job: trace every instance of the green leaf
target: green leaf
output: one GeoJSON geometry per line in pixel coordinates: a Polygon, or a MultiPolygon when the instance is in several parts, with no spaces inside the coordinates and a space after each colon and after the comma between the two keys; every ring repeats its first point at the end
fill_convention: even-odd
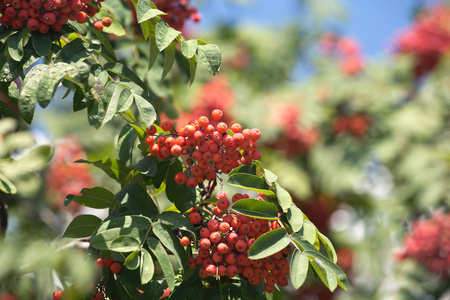
{"type": "Polygon", "coordinates": [[[187,41],[183,39],[181,43],[181,51],[183,55],[184,56],[189,59],[193,57],[194,57],[198,47],[198,42],[196,39],[192,39],[187,41]]]}
{"type": "Polygon", "coordinates": [[[303,225],[299,233],[303,238],[311,244],[314,245],[316,238],[316,228],[314,224],[308,220],[304,220],[303,225]]]}
{"type": "Polygon", "coordinates": [[[39,81],[39,87],[36,94],[37,100],[41,107],[44,108],[49,104],[58,86],[62,80],[66,75],[66,68],[68,65],[64,63],[57,63],[53,66],[48,68],[42,75],[39,81]]]}
{"type": "Polygon", "coordinates": [[[231,210],[240,214],[251,217],[256,218],[274,220],[278,220],[278,211],[277,206],[273,204],[262,200],[252,199],[242,199],[232,204],[231,210]]]}
{"type": "Polygon", "coordinates": [[[85,45],[81,38],[76,38],[64,46],[60,52],[56,55],[55,62],[77,63],[82,61],[89,57],[95,50],[89,50],[85,45]]]}
{"type": "Polygon", "coordinates": [[[170,27],[161,19],[156,26],[155,33],[155,41],[159,51],[166,49],[174,40],[181,32],[174,29],[170,27]]]}
{"type": "Polygon", "coordinates": [[[23,86],[20,92],[19,99],[18,107],[23,118],[28,124],[31,124],[34,114],[35,107],[37,102],[36,94],[39,88],[39,82],[43,72],[50,66],[43,64],[34,66],[26,76],[23,86]]]}
{"type": "Polygon", "coordinates": [[[164,67],[162,75],[161,80],[165,80],[164,79],[170,71],[171,70],[175,60],[175,52],[176,48],[175,41],[171,41],[173,42],[169,44],[165,50],[165,58],[164,67]]]}
{"type": "Polygon", "coordinates": [[[3,191],[4,193],[11,194],[15,194],[17,193],[17,189],[16,186],[1,173],[0,174],[0,191],[3,191]]]}
{"type": "Polygon", "coordinates": [[[316,231],[317,235],[324,245],[328,255],[331,261],[332,260],[335,264],[337,261],[337,255],[334,247],[330,240],[323,234],[318,231],[316,231]]]}
{"type": "Polygon", "coordinates": [[[148,63],[149,63],[148,67],[149,71],[154,64],[160,52],[156,43],[155,34],[156,27],[152,24],[154,26],[150,26],[149,28],[149,32],[150,40],[149,38],[150,55],[148,63]]]}
{"type": "Polygon", "coordinates": [[[334,291],[337,286],[337,279],[334,273],[326,266],[325,266],[321,260],[314,258],[310,258],[310,263],[316,273],[322,281],[329,289],[332,293],[334,291]]]}
{"type": "Polygon", "coordinates": [[[184,184],[181,185],[175,182],[174,178],[176,173],[184,171],[183,170],[182,164],[179,160],[175,160],[170,166],[167,174],[166,185],[166,194],[169,201],[173,202],[179,211],[184,212],[191,208],[194,204],[196,200],[195,190],[189,188],[184,184]]]}
{"type": "Polygon", "coordinates": [[[207,71],[214,75],[218,72],[221,64],[221,53],[219,49],[216,45],[211,44],[208,44],[204,45],[199,45],[197,49],[197,56],[201,64],[205,67],[207,71]]]}
{"type": "Polygon", "coordinates": [[[159,217],[159,220],[163,222],[163,223],[167,223],[174,226],[174,227],[190,232],[195,239],[195,229],[194,227],[188,218],[184,215],[180,213],[172,211],[163,211],[159,217]]]}
{"type": "Polygon", "coordinates": [[[134,145],[137,138],[137,136],[133,128],[133,127],[128,124],[126,124],[122,129],[119,134],[117,147],[119,155],[119,160],[126,165],[131,165],[132,162],[134,145]]]}
{"type": "Polygon", "coordinates": [[[119,252],[129,252],[134,251],[140,249],[140,245],[141,241],[133,236],[129,235],[121,235],[117,237],[110,243],[109,250],[119,252]]]}
{"type": "Polygon", "coordinates": [[[136,164],[135,167],[141,174],[151,177],[154,177],[157,173],[157,161],[155,157],[153,156],[146,156],[136,164]]]}
{"type": "Polygon", "coordinates": [[[275,183],[276,193],[278,201],[278,202],[285,213],[291,207],[293,202],[290,194],[276,182],[275,183]]]}
{"type": "Polygon", "coordinates": [[[195,56],[189,58],[189,68],[190,72],[189,77],[190,75],[190,84],[191,86],[194,80],[196,75],[197,65],[197,60],[195,56]]]}
{"type": "Polygon", "coordinates": [[[134,99],[132,92],[128,89],[124,88],[125,89],[122,89],[117,107],[117,112],[121,113],[126,111],[130,108],[133,103],[134,99]]]}
{"type": "Polygon", "coordinates": [[[182,267],[184,275],[189,271],[189,267],[188,258],[187,254],[184,248],[180,243],[178,238],[170,228],[166,225],[160,222],[154,223],[153,232],[155,235],[161,242],[164,246],[172,252],[179,263],[182,267]]]}
{"type": "Polygon", "coordinates": [[[141,284],[147,284],[153,278],[154,270],[154,265],[153,260],[149,252],[144,248],[142,248],[141,253],[141,259],[140,272],[141,284]]]}
{"type": "Polygon", "coordinates": [[[170,289],[170,290],[174,291],[176,280],[174,271],[168,255],[166,251],[160,242],[156,238],[150,237],[147,239],[147,243],[150,249],[156,258],[157,258],[162,270],[166,281],[170,289]]]}
{"type": "Polygon", "coordinates": [[[290,268],[290,276],[292,285],[295,289],[299,289],[302,286],[306,279],[308,273],[309,261],[308,257],[302,253],[297,249],[294,249],[294,250],[291,257],[290,268]]]}
{"type": "Polygon", "coordinates": [[[125,249],[129,252],[131,252],[139,249],[140,243],[144,238],[146,234],[137,228],[113,228],[104,231],[98,232],[92,237],[90,245],[92,247],[99,250],[110,250],[117,251],[125,249]],[[114,243],[114,247],[112,247],[113,241],[114,243]],[[122,237],[119,239],[117,238],[122,237]]]}
{"type": "Polygon", "coordinates": [[[264,175],[264,170],[260,162],[256,161],[250,164],[246,164],[239,166],[231,171],[228,175],[230,176],[235,174],[239,174],[241,173],[246,174],[255,175],[262,178],[264,175]]]}
{"type": "Polygon", "coordinates": [[[63,235],[63,237],[72,238],[82,238],[91,236],[100,224],[101,224],[102,220],[96,216],[92,215],[80,215],[75,217],[69,225],[63,235]]]}
{"type": "Polygon", "coordinates": [[[255,175],[240,173],[235,173],[228,177],[227,183],[234,186],[251,190],[256,191],[262,193],[266,195],[272,195],[274,194],[271,190],[265,179],[259,176],[255,175]]]}
{"type": "Polygon", "coordinates": [[[159,161],[157,164],[157,172],[155,176],[153,176],[153,183],[155,187],[159,189],[161,186],[163,182],[166,177],[166,175],[168,172],[171,162],[168,160],[162,160],[164,161],[159,161]]]}
{"type": "Polygon", "coordinates": [[[136,214],[141,214],[151,219],[155,218],[159,213],[158,209],[152,198],[148,194],[138,183],[132,182],[126,186],[114,196],[116,200],[136,214]]]}
{"type": "MultiPolygon", "coordinates": [[[[116,202],[112,193],[108,190],[104,188],[100,187],[96,187],[92,188],[83,188],[79,194],[71,200],[83,206],[99,209],[108,208],[115,204],[116,202]]],[[[66,203],[69,204],[70,202],[66,203]]]]}
{"type": "Polygon", "coordinates": [[[114,118],[117,113],[117,110],[120,96],[123,89],[123,88],[116,84],[112,82],[109,82],[105,88],[104,91],[108,100],[107,106],[104,117],[102,121],[102,125],[106,124],[106,123],[114,118]]]}
{"type": "Polygon", "coordinates": [[[9,36],[8,40],[7,38],[8,51],[12,59],[16,61],[21,61],[24,55],[23,44],[23,34],[24,32],[25,31],[21,30],[9,36]]]}
{"type": "Polygon", "coordinates": [[[135,102],[138,109],[140,115],[147,127],[154,123],[157,118],[157,115],[155,109],[151,103],[141,96],[136,94],[132,94],[134,95],[135,102]]]}
{"type": "Polygon", "coordinates": [[[253,260],[265,258],[282,250],[291,242],[289,238],[285,229],[283,228],[279,228],[268,232],[260,236],[253,244],[250,248],[248,252],[248,258],[253,260]]]}
{"type": "Polygon", "coordinates": [[[145,216],[141,215],[131,215],[119,216],[111,218],[111,214],[107,220],[98,227],[97,232],[102,232],[114,228],[136,228],[140,230],[145,234],[152,225],[151,219],[145,216]]]}
{"type": "Polygon", "coordinates": [[[87,33],[87,24],[85,23],[81,24],[76,21],[74,21],[68,20],[68,22],[67,24],[71,27],[77,32],[83,36],[85,36],[87,33]]]}
{"type": "Polygon", "coordinates": [[[287,212],[287,218],[291,227],[293,231],[293,232],[297,232],[302,228],[303,224],[303,214],[299,208],[293,203],[292,202],[287,212]]]}
{"type": "Polygon", "coordinates": [[[38,55],[42,57],[46,56],[50,53],[52,45],[51,35],[50,33],[46,34],[43,34],[38,31],[32,31],[31,34],[32,43],[33,47],[38,55]]]}
{"type": "Polygon", "coordinates": [[[131,70],[122,64],[117,62],[111,62],[104,65],[104,69],[114,73],[118,75],[123,78],[130,80],[139,85],[142,89],[146,89],[146,86],[144,82],[131,70]]]}
{"type": "Polygon", "coordinates": [[[166,13],[157,9],[152,8],[151,3],[149,0],[139,0],[136,9],[136,11],[138,23],[141,23],[148,20],[160,15],[165,15],[166,13]]]}
{"type": "Polygon", "coordinates": [[[128,178],[129,175],[132,170],[132,168],[124,165],[123,163],[116,159],[112,158],[104,158],[104,159],[93,162],[81,159],[74,162],[77,163],[85,163],[92,164],[97,167],[104,171],[109,177],[115,180],[120,183],[124,183],[128,178]]]}
{"type": "Polygon", "coordinates": [[[123,264],[125,266],[130,270],[135,270],[139,267],[140,263],[140,254],[139,256],[140,251],[138,250],[136,250],[134,251],[128,255],[123,264]]]}
{"type": "Polygon", "coordinates": [[[316,251],[304,251],[303,254],[307,256],[311,259],[315,259],[316,261],[320,261],[325,268],[326,268],[329,273],[330,270],[337,279],[337,284],[346,291],[348,291],[349,285],[348,279],[344,272],[335,264],[327,258],[318,252],[316,251]]]}
{"type": "Polygon", "coordinates": [[[312,244],[307,241],[298,233],[295,233],[291,235],[292,240],[295,242],[302,251],[314,251],[318,252],[318,251],[312,244]]]}

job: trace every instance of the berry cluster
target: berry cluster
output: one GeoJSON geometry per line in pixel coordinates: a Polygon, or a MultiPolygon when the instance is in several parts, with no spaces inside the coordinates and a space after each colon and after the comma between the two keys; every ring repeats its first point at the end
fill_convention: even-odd
{"type": "Polygon", "coordinates": [[[395,45],[397,53],[404,53],[413,54],[415,59],[414,70],[414,74],[417,78],[431,71],[436,66],[440,59],[450,48],[450,29],[447,24],[450,17],[450,8],[443,6],[438,6],[422,12],[418,16],[414,24],[405,30],[399,35],[395,45]]]}
{"type": "Polygon", "coordinates": [[[418,220],[413,223],[411,232],[404,239],[401,253],[398,256],[399,259],[403,259],[410,258],[427,267],[431,272],[436,273],[444,279],[450,278],[450,213],[446,214],[442,212],[438,212],[433,215],[432,219],[418,220]]]}
{"type": "MultiPolygon", "coordinates": [[[[67,194],[78,194],[83,187],[94,185],[94,179],[86,164],[74,164],[73,161],[80,159],[86,158],[86,154],[77,138],[73,136],[70,136],[58,142],[56,146],[56,151],[52,163],[48,169],[46,176],[46,192],[50,199],[52,208],[56,210],[60,210],[64,208],[64,204],[61,200],[65,198],[67,194]]],[[[77,203],[73,202],[68,207],[72,212],[76,212],[80,207],[77,203]]]]}
{"type": "MultiPolygon", "coordinates": [[[[290,273],[289,263],[287,257],[291,251],[290,246],[268,257],[257,260],[248,259],[248,250],[259,237],[269,231],[279,228],[278,221],[269,222],[269,220],[252,218],[239,214],[230,213],[226,211],[230,205],[227,194],[220,191],[217,195],[218,202],[212,218],[203,220],[202,215],[193,208],[189,216],[191,223],[198,226],[198,256],[189,258],[191,269],[199,266],[198,271],[201,278],[215,277],[217,279],[224,276],[231,278],[237,275],[245,279],[252,285],[259,285],[264,282],[264,288],[266,292],[272,292],[276,283],[283,288],[289,283],[286,276],[290,273]]],[[[237,193],[232,198],[233,203],[249,196],[249,195],[237,193]]],[[[184,246],[190,246],[189,237],[182,237],[179,242],[184,246]]]]}
{"type": "MultiPolygon", "coordinates": [[[[117,274],[121,272],[122,268],[122,264],[113,260],[112,257],[107,257],[103,259],[101,258],[96,259],[94,263],[95,267],[98,269],[108,268],[112,273],[117,274]]],[[[99,284],[96,286],[91,283],[87,288],[91,296],[90,300],[101,300],[106,299],[104,284],[103,285],[99,284]]],[[[66,297],[66,294],[70,294],[70,292],[58,290],[53,293],[53,299],[56,300],[69,299],[73,299],[70,297],[66,297]]]]}
{"type": "Polygon", "coordinates": [[[317,143],[319,136],[319,132],[314,128],[306,127],[299,124],[300,122],[301,113],[297,104],[287,104],[280,107],[280,109],[275,111],[274,122],[281,127],[281,132],[275,140],[270,141],[266,146],[284,151],[288,157],[308,154],[309,149],[317,143]]]}
{"type": "Polygon", "coordinates": [[[161,15],[162,19],[170,26],[175,29],[180,30],[183,28],[186,19],[190,19],[195,22],[201,21],[201,16],[196,7],[191,7],[188,0],[153,0],[154,4],[159,8],[157,9],[164,11],[168,15],[161,15]]]}
{"type": "Polygon", "coordinates": [[[363,114],[351,114],[353,115],[342,116],[338,116],[334,119],[332,124],[333,132],[337,134],[347,132],[357,138],[362,138],[366,133],[370,127],[371,121],[370,116],[363,114]]]}
{"type": "Polygon", "coordinates": [[[355,75],[362,71],[363,67],[363,61],[359,45],[355,40],[349,37],[340,37],[330,33],[323,35],[319,43],[319,46],[322,51],[328,55],[333,55],[337,56],[340,60],[340,68],[342,72],[348,75],[355,75]]]}
{"type": "MultiPolygon", "coordinates": [[[[0,23],[4,26],[18,30],[25,26],[32,31],[38,31],[44,34],[51,30],[55,32],[61,31],[63,25],[70,20],[80,23],[86,23],[88,16],[93,17],[98,11],[103,0],[12,0],[2,0],[0,3],[0,23]]],[[[111,25],[111,19],[107,17],[102,20],[98,20],[94,22],[94,26],[100,31],[103,29],[103,25],[107,26],[111,25]]]]}
{"type": "MultiPolygon", "coordinates": [[[[169,121],[163,122],[161,127],[165,131],[171,131],[166,135],[160,135],[156,136],[156,127],[152,125],[147,131],[148,135],[145,140],[146,143],[149,147],[150,154],[154,155],[163,160],[171,156],[179,157],[184,154],[186,171],[175,174],[174,180],[179,184],[185,184],[190,188],[194,188],[206,180],[210,181],[214,181],[219,174],[223,173],[227,174],[242,164],[250,164],[254,160],[260,159],[261,153],[257,148],[257,141],[261,136],[259,129],[242,129],[241,124],[235,123],[229,127],[226,122],[219,122],[216,127],[211,124],[208,117],[201,116],[197,119],[193,119],[186,125],[177,130],[173,130],[173,124],[169,121]]],[[[222,118],[223,112],[218,109],[212,110],[212,118],[217,121],[222,118]]]]}

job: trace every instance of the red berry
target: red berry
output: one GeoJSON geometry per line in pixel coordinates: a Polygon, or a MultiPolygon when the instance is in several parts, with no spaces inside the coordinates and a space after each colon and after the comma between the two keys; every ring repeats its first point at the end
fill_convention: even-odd
{"type": "Polygon", "coordinates": [[[202,219],[201,215],[199,213],[195,212],[194,212],[190,214],[189,218],[191,223],[195,225],[200,223],[202,219]]]}
{"type": "Polygon", "coordinates": [[[228,199],[222,198],[218,200],[217,207],[222,210],[227,210],[230,205],[230,203],[228,199]]]}
{"type": "Polygon", "coordinates": [[[28,19],[29,18],[29,14],[28,10],[22,9],[18,12],[18,14],[17,15],[20,20],[24,21],[28,19]]]}
{"type": "Polygon", "coordinates": [[[208,221],[207,225],[208,229],[212,232],[214,231],[218,231],[219,229],[219,224],[220,224],[218,220],[214,219],[212,219],[208,221]]]}
{"type": "Polygon", "coordinates": [[[11,7],[7,7],[5,10],[4,15],[5,15],[10,18],[14,18],[17,14],[17,12],[15,8],[11,7]]]}
{"type": "Polygon", "coordinates": [[[202,17],[200,13],[198,12],[193,13],[190,17],[191,19],[192,20],[197,23],[200,22],[202,17]]]}
{"type": "Polygon", "coordinates": [[[157,130],[157,128],[153,125],[150,126],[150,127],[146,129],[146,131],[148,135],[152,135],[156,134],[157,130]]]}
{"type": "Polygon", "coordinates": [[[101,21],[99,20],[98,20],[93,23],[93,24],[96,29],[101,32],[103,29],[103,25],[101,21]]]}
{"type": "Polygon", "coordinates": [[[169,131],[171,130],[173,126],[172,127],[172,122],[170,121],[164,121],[163,123],[162,121],[161,128],[165,131],[169,131]]]}
{"type": "Polygon", "coordinates": [[[217,126],[217,131],[222,134],[225,133],[226,133],[226,132],[228,128],[227,124],[223,122],[219,122],[217,126]]]}
{"type": "Polygon", "coordinates": [[[106,27],[107,27],[111,26],[112,22],[111,18],[107,17],[104,17],[102,20],[102,24],[106,27]]]}
{"type": "Polygon", "coordinates": [[[177,184],[182,184],[186,183],[187,179],[187,175],[183,172],[178,172],[177,174],[176,172],[174,179],[177,184]]]}
{"type": "Polygon", "coordinates": [[[216,244],[220,242],[221,238],[222,238],[220,232],[216,231],[214,231],[210,233],[209,239],[211,242],[216,244]]]}
{"type": "Polygon", "coordinates": [[[222,222],[221,224],[220,222],[219,228],[220,232],[225,233],[229,232],[230,228],[230,224],[226,222],[222,222]]]}
{"type": "Polygon", "coordinates": [[[30,18],[27,22],[27,26],[31,31],[35,31],[39,29],[39,26],[40,24],[38,20],[34,18],[30,18]]]}
{"type": "Polygon", "coordinates": [[[95,299],[98,300],[103,300],[105,297],[103,292],[101,291],[97,291],[97,293],[95,295],[95,299]]]}
{"type": "Polygon", "coordinates": [[[182,237],[180,240],[180,244],[185,247],[189,246],[190,245],[190,241],[188,237],[186,236],[182,237]]]}
{"type": "Polygon", "coordinates": [[[11,26],[15,29],[21,29],[23,26],[23,21],[18,18],[13,18],[11,22],[11,26]]]}
{"type": "Polygon", "coordinates": [[[223,113],[222,111],[218,109],[214,109],[212,112],[212,114],[211,114],[213,119],[215,120],[219,120],[223,117],[223,113]]]}
{"type": "Polygon", "coordinates": [[[81,24],[86,23],[88,17],[86,13],[82,11],[81,11],[77,13],[76,17],[76,21],[81,24]]]}
{"type": "Polygon", "coordinates": [[[111,272],[115,273],[116,274],[120,273],[122,268],[122,266],[119,262],[115,262],[111,264],[110,268],[111,272]]]}
{"type": "Polygon", "coordinates": [[[221,254],[226,254],[228,252],[229,248],[229,246],[225,243],[220,243],[217,247],[218,252],[221,254]]]}
{"type": "Polygon", "coordinates": [[[211,246],[211,241],[207,238],[202,238],[199,243],[200,248],[203,249],[209,249],[211,246]]]}
{"type": "Polygon", "coordinates": [[[192,177],[188,179],[186,183],[186,186],[189,188],[194,189],[198,184],[197,180],[195,180],[197,179],[192,177]]]}
{"type": "Polygon", "coordinates": [[[45,24],[50,25],[54,24],[56,21],[56,15],[52,12],[46,12],[43,16],[43,22],[44,20],[45,24]]]}
{"type": "Polygon", "coordinates": [[[235,245],[235,249],[239,252],[244,252],[247,248],[247,243],[245,241],[241,240],[237,241],[235,245]]]}
{"type": "Polygon", "coordinates": [[[53,299],[56,300],[61,300],[62,298],[62,291],[60,290],[56,291],[53,293],[53,299]]]}
{"type": "Polygon", "coordinates": [[[105,265],[104,260],[101,258],[97,258],[99,259],[96,259],[94,263],[96,268],[98,269],[102,269],[105,265]]]}
{"type": "Polygon", "coordinates": [[[104,263],[104,266],[109,268],[113,263],[114,262],[112,258],[113,257],[107,257],[103,259],[104,263]]]}

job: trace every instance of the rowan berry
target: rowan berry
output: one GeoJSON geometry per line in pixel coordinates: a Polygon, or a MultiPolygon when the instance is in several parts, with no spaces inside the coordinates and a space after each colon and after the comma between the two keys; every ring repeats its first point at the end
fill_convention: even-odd
{"type": "Polygon", "coordinates": [[[242,224],[241,220],[238,218],[234,218],[230,224],[232,227],[232,228],[236,230],[240,228],[242,224]]]}
{"type": "Polygon", "coordinates": [[[218,217],[219,217],[219,218],[223,216],[223,211],[218,207],[216,205],[213,209],[213,214],[218,217]]]}
{"type": "Polygon", "coordinates": [[[254,141],[256,141],[260,139],[261,135],[261,131],[259,130],[260,129],[255,128],[251,129],[251,139],[254,141]]]}
{"type": "Polygon", "coordinates": [[[239,123],[236,123],[232,124],[230,128],[232,131],[232,132],[236,133],[240,133],[242,131],[242,127],[239,123]]]}
{"type": "Polygon", "coordinates": [[[236,263],[237,261],[237,255],[234,253],[232,252],[228,254],[225,257],[225,261],[227,264],[231,264],[232,265],[236,263]]]}
{"type": "Polygon", "coordinates": [[[216,275],[216,266],[212,264],[208,265],[205,269],[208,276],[212,276],[216,275]]]}
{"type": "Polygon", "coordinates": [[[229,246],[225,243],[219,243],[217,247],[219,253],[222,254],[226,254],[228,252],[229,248],[229,246]]]}
{"type": "Polygon", "coordinates": [[[190,19],[196,23],[200,22],[202,18],[201,14],[198,12],[193,13],[190,17],[190,19]]]}
{"type": "Polygon", "coordinates": [[[22,21],[24,21],[28,19],[29,18],[29,14],[28,10],[22,9],[17,13],[18,18],[22,21]]]}
{"type": "Polygon", "coordinates": [[[205,278],[209,276],[208,275],[205,269],[206,268],[201,268],[199,271],[199,275],[201,278],[205,278]]]}
{"type": "Polygon", "coordinates": [[[265,292],[270,293],[272,293],[274,291],[275,287],[275,286],[271,284],[266,283],[265,282],[264,287],[265,292]]]}
{"type": "Polygon", "coordinates": [[[211,243],[210,239],[206,238],[202,238],[199,243],[200,248],[205,249],[209,249],[211,247],[211,243]]]}
{"type": "Polygon", "coordinates": [[[193,257],[190,257],[188,258],[189,264],[190,269],[195,269],[196,265],[196,261],[195,260],[193,257]]]}
{"type": "Polygon", "coordinates": [[[212,118],[215,120],[219,120],[223,117],[223,113],[222,110],[218,109],[214,109],[211,114],[212,118]]]}
{"type": "Polygon", "coordinates": [[[111,18],[107,17],[104,17],[102,20],[102,24],[106,27],[108,27],[112,25],[112,21],[111,18]]]}
{"type": "Polygon", "coordinates": [[[111,264],[110,268],[111,272],[115,273],[116,274],[120,273],[122,268],[122,266],[119,262],[115,262],[111,264]]]}
{"type": "Polygon", "coordinates": [[[221,239],[221,235],[220,232],[216,231],[213,231],[210,233],[209,240],[214,243],[219,243],[221,239]]]}
{"type": "Polygon", "coordinates": [[[40,24],[38,20],[34,18],[30,18],[29,20],[28,18],[27,25],[28,29],[32,30],[30,31],[35,31],[39,29],[39,24],[40,24]]]}
{"type": "Polygon", "coordinates": [[[180,156],[182,153],[182,147],[179,146],[179,145],[175,145],[170,148],[170,153],[174,156],[180,156]]]}
{"type": "Polygon", "coordinates": [[[235,245],[235,249],[239,252],[243,252],[247,249],[247,245],[245,241],[241,240],[237,241],[235,245]]]}
{"type": "Polygon", "coordinates": [[[15,8],[9,6],[9,7],[6,8],[4,14],[5,15],[9,18],[14,18],[17,14],[17,12],[15,8]]]}
{"type": "Polygon", "coordinates": [[[209,257],[210,253],[210,251],[211,250],[207,249],[200,248],[198,251],[199,257],[201,258],[205,258],[209,257]]]}
{"type": "Polygon", "coordinates": [[[219,226],[219,228],[220,232],[225,233],[229,232],[230,228],[230,224],[226,222],[221,222],[219,226]]]}
{"type": "MultiPolygon", "coordinates": [[[[192,212],[189,217],[191,223],[195,225],[200,223],[202,219],[200,214],[196,212],[192,212]]],[[[189,178],[188,180],[187,184],[189,182],[189,178]]]]}
{"type": "Polygon", "coordinates": [[[43,16],[43,22],[44,20],[45,24],[50,25],[54,24],[56,21],[56,15],[52,12],[46,12],[43,16]]]}
{"type": "Polygon", "coordinates": [[[97,20],[95,21],[94,21],[93,25],[97,30],[101,32],[103,30],[103,26],[102,21],[98,20],[97,20]]]}
{"type": "Polygon", "coordinates": [[[223,265],[219,265],[217,268],[218,272],[216,273],[220,276],[226,276],[227,272],[227,267],[226,267],[223,265]]]}
{"type": "Polygon", "coordinates": [[[11,26],[15,29],[21,29],[23,26],[23,21],[18,18],[15,18],[11,20],[11,26]]]}
{"type": "Polygon", "coordinates": [[[287,286],[288,282],[288,281],[287,277],[283,274],[281,273],[279,273],[276,275],[277,283],[280,287],[284,287],[287,286]]]}
{"type": "Polygon", "coordinates": [[[103,259],[104,263],[104,266],[108,268],[110,268],[110,267],[114,261],[113,261],[112,257],[107,257],[103,259]]]}
{"type": "Polygon", "coordinates": [[[206,227],[202,227],[200,231],[200,237],[205,238],[209,237],[210,235],[210,230],[206,227]]]}
{"type": "Polygon", "coordinates": [[[189,246],[190,244],[190,240],[187,236],[183,236],[180,240],[180,244],[185,247],[189,246]]]}
{"type": "Polygon", "coordinates": [[[218,220],[214,219],[212,219],[208,221],[207,225],[208,229],[212,232],[214,231],[218,231],[219,229],[219,224],[220,224],[218,220]]]}
{"type": "Polygon", "coordinates": [[[96,259],[94,263],[96,268],[98,269],[102,269],[105,265],[104,260],[101,258],[97,258],[99,259],[96,259]]]}
{"type": "Polygon", "coordinates": [[[201,127],[205,127],[209,125],[209,119],[205,116],[201,116],[198,118],[198,122],[201,127]]]}
{"type": "Polygon", "coordinates": [[[219,198],[217,205],[219,209],[224,210],[228,209],[228,208],[230,205],[230,203],[228,199],[222,198],[220,200],[219,198]]]}
{"type": "Polygon", "coordinates": [[[269,274],[265,279],[265,282],[269,285],[275,285],[277,282],[277,276],[274,274],[273,273],[269,274]]]}
{"type": "Polygon", "coordinates": [[[226,239],[228,243],[233,245],[234,244],[238,241],[239,237],[235,232],[231,232],[227,235],[226,239]]]}
{"type": "Polygon", "coordinates": [[[223,255],[218,252],[214,252],[212,255],[212,260],[216,263],[217,263],[221,262],[223,258],[222,256],[223,255]]]}
{"type": "Polygon", "coordinates": [[[153,125],[150,126],[150,127],[146,129],[146,131],[148,135],[152,135],[156,134],[157,130],[157,128],[153,125]]]}
{"type": "Polygon", "coordinates": [[[191,189],[194,189],[198,184],[198,182],[196,178],[192,177],[191,177],[187,179],[186,186],[191,189]]]}
{"type": "Polygon", "coordinates": [[[213,134],[215,130],[215,127],[212,125],[210,124],[205,127],[204,128],[204,132],[209,135],[213,134]]]}
{"type": "Polygon", "coordinates": [[[238,267],[234,264],[229,264],[227,267],[227,276],[231,278],[235,276],[236,276],[236,275],[238,271],[238,267]]]}
{"type": "Polygon", "coordinates": [[[224,122],[219,122],[217,126],[217,130],[219,134],[222,134],[227,132],[228,127],[226,123],[224,122]]]}
{"type": "Polygon", "coordinates": [[[167,120],[167,121],[162,122],[161,127],[164,131],[170,131],[173,127],[173,125],[171,121],[167,120]]]}
{"type": "Polygon", "coordinates": [[[60,290],[56,291],[53,294],[53,299],[56,300],[61,300],[63,295],[63,292],[60,290]]]}

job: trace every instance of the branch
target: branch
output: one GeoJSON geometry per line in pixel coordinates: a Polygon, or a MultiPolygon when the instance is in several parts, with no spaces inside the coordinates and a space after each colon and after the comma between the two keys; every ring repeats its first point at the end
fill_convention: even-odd
{"type": "Polygon", "coordinates": [[[8,208],[5,201],[6,195],[7,194],[2,191],[0,191],[0,238],[4,238],[5,237],[8,224],[8,212],[7,210],[8,208]]]}

